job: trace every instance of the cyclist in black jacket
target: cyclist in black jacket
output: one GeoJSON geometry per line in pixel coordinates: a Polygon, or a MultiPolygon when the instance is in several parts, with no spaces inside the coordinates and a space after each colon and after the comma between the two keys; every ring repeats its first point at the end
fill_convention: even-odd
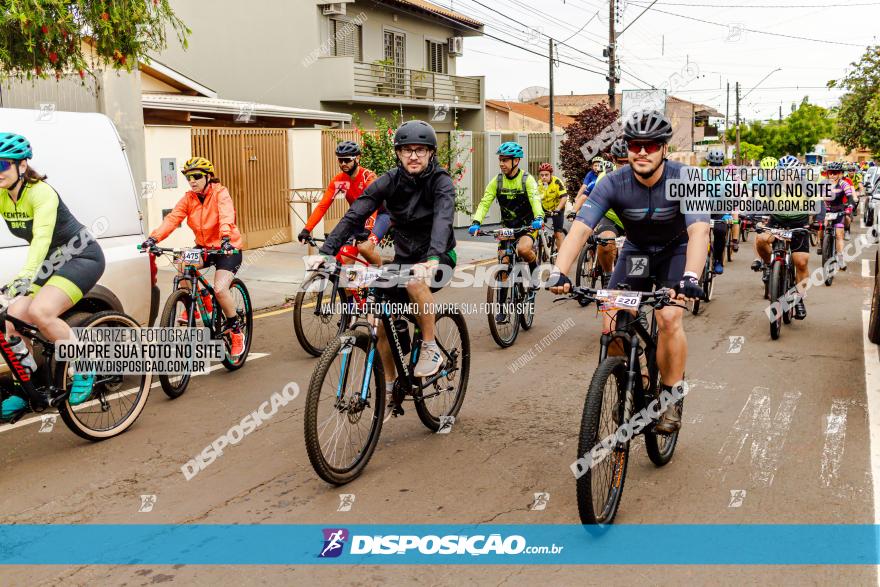
{"type": "MultiPolygon", "coordinates": [[[[349,237],[363,230],[364,223],[370,215],[384,205],[391,218],[394,229],[395,264],[412,266],[413,279],[406,284],[407,298],[420,308],[430,308],[434,301],[432,293],[443,287],[436,278],[439,266],[445,266],[439,274],[449,278],[456,263],[455,240],[453,231],[456,191],[449,173],[440,165],[436,157],[437,137],[433,128],[424,121],[409,121],[399,127],[393,139],[399,165],[374,181],[352,205],[328,237],[319,251],[324,256],[334,256],[349,237]]],[[[430,311],[416,315],[424,342],[419,360],[414,369],[415,377],[428,377],[438,372],[443,358],[434,338],[434,314],[430,311]]],[[[378,345],[386,375],[388,391],[393,387],[396,372],[389,344],[380,325],[378,345]]]]}

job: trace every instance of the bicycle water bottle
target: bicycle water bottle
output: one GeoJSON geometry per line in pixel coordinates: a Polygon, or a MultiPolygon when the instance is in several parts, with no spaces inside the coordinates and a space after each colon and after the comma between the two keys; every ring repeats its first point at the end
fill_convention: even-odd
{"type": "Polygon", "coordinates": [[[21,338],[15,336],[9,338],[8,342],[12,351],[18,359],[21,365],[28,369],[29,373],[33,373],[38,369],[35,361],[24,342],[21,338]]]}
{"type": "Polygon", "coordinates": [[[408,322],[403,319],[398,319],[394,321],[394,325],[400,343],[400,347],[403,355],[407,355],[411,349],[411,342],[408,322]]]}

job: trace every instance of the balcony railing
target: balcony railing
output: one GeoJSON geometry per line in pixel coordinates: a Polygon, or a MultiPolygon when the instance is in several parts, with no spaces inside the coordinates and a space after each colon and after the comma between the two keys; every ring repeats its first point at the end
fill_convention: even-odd
{"type": "Polygon", "coordinates": [[[425,71],[408,69],[391,65],[360,63],[355,62],[354,67],[354,93],[358,96],[383,97],[392,98],[468,104],[481,104],[481,80],[477,78],[456,76],[425,71]]]}

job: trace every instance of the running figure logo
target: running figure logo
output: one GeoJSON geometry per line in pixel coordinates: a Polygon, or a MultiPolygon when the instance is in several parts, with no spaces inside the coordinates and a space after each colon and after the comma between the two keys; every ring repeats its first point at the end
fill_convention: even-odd
{"type": "Polygon", "coordinates": [[[647,276],[648,270],[648,257],[642,256],[633,256],[627,257],[628,265],[628,276],[635,277],[642,277],[647,276]]]}
{"type": "Polygon", "coordinates": [[[333,558],[338,557],[342,554],[344,544],[350,535],[348,529],[337,528],[333,529],[322,529],[324,537],[323,548],[318,558],[333,558]]]}
{"type": "Polygon", "coordinates": [[[351,511],[355,498],[355,494],[340,494],[340,503],[336,511],[344,512],[351,511]]]}

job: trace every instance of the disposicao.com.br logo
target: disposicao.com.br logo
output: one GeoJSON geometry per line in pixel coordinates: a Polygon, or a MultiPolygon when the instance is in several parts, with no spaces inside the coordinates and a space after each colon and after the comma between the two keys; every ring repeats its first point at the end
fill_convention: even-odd
{"type": "MultiPolygon", "coordinates": [[[[474,556],[489,555],[560,554],[564,547],[554,544],[547,546],[528,546],[525,538],[520,535],[512,535],[505,537],[499,534],[481,535],[387,535],[350,535],[349,555],[402,555],[411,554],[434,555],[469,555],[474,556]]],[[[349,537],[348,529],[324,529],[323,547],[319,558],[338,557],[343,551],[343,545],[349,537]]]]}

